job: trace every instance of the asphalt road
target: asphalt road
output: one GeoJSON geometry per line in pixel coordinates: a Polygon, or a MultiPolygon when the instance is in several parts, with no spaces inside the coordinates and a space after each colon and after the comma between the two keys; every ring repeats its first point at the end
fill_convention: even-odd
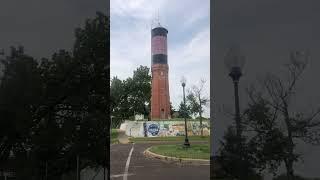
{"type": "Polygon", "coordinates": [[[115,144],[111,146],[111,179],[114,180],[150,180],[148,179],[157,180],[209,180],[210,176],[210,165],[181,165],[174,163],[165,162],[155,159],[145,157],[143,153],[146,149],[154,144],[115,144]]]}

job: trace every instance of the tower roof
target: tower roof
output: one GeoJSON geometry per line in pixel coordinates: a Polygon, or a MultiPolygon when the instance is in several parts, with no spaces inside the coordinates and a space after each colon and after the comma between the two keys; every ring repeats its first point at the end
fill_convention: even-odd
{"type": "Polygon", "coordinates": [[[162,27],[157,27],[153,28],[151,32],[152,36],[153,37],[158,35],[163,36],[167,36],[168,32],[168,30],[166,28],[162,27]]]}

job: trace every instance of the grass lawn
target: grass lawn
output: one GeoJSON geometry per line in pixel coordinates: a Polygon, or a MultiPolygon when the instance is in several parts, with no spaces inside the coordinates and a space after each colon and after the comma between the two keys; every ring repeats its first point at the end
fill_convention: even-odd
{"type": "Polygon", "coordinates": [[[111,137],[110,135],[111,139],[111,144],[119,143],[118,142],[118,133],[116,129],[112,129],[111,132],[111,137]]]}
{"type": "Polygon", "coordinates": [[[151,152],[162,155],[167,156],[181,158],[203,159],[209,160],[210,158],[210,149],[209,144],[195,144],[193,145],[191,144],[190,148],[184,148],[183,145],[160,145],[152,146],[150,149],[151,152]]]}
{"type": "MultiPolygon", "coordinates": [[[[129,138],[130,141],[136,143],[156,142],[184,142],[184,136],[171,136],[167,137],[143,137],[129,138]]],[[[204,137],[198,136],[189,136],[188,138],[190,143],[195,142],[209,142],[210,140],[210,136],[202,136],[204,137]]]]}

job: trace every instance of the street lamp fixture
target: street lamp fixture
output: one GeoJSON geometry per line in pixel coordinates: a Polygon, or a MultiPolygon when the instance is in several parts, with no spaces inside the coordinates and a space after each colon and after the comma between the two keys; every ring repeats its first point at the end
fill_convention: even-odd
{"type": "Polygon", "coordinates": [[[245,63],[245,57],[240,53],[240,49],[237,47],[233,47],[231,48],[230,48],[225,57],[225,64],[229,71],[229,75],[232,79],[234,84],[235,107],[235,116],[236,126],[237,136],[240,137],[241,135],[241,123],[239,103],[238,86],[239,80],[242,75],[242,70],[245,63]]]}
{"type": "Polygon", "coordinates": [[[181,82],[181,84],[183,88],[183,93],[184,109],[184,113],[185,129],[185,139],[184,146],[186,147],[190,147],[190,144],[188,138],[187,124],[186,115],[187,117],[186,107],[185,94],[186,78],[184,77],[182,77],[181,82]]]}

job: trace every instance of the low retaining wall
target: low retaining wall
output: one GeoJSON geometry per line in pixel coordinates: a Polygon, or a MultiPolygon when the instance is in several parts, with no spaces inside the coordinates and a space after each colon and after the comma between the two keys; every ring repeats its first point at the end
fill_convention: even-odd
{"type": "MultiPolygon", "coordinates": [[[[145,137],[178,136],[184,136],[185,132],[185,126],[184,121],[174,121],[170,120],[156,121],[130,121],[128,120],[121,124],[120,129],[124,131],[127,136],[136,137],[145,137]]],[[[200,123],[199,120],[189,120],[188,122],[187,120],[188,134],[189,136],[200,135],[201,133],[200,123]]],[[[203,135],[205,136],[209,136],[210,134],[210,124],[208,120],[204,120],[202,123],[203,129],[203,135]]]]}

